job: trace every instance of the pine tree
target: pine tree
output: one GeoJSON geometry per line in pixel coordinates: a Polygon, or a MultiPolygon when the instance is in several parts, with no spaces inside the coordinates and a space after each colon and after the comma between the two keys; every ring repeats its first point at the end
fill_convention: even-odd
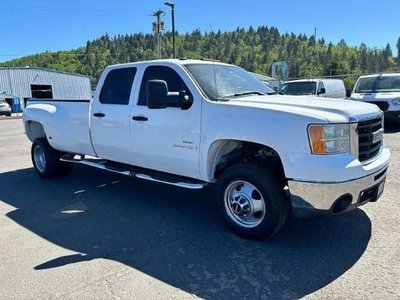
{"type": "Polygon", "coordinates": [[[397,41],[397,45],[396,43],[397,49],[397,65],[400,66],[400,36],[397,41]]]}
{"type": "Polygon", "coordinates": [[[381,67],[382,71],[389,69],[394,65],[394,63],[392,51],[390,44],[388,43],[382,53],[382,60],[381,67]]]}

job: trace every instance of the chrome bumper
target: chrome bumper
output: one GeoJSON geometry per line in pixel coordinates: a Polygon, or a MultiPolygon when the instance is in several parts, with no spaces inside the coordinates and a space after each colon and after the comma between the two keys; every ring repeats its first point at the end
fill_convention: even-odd
{"type": "Polygon", "coordinates": [[[370,201],[376,201],[382,194],[388,166],[386,165],[385,167],[365,177],[359,178],[351,181],[330,183],[291,181],[289,179],[289,188],[291,196],[292,204],[294,207],[318,209],[319,210],[331,210],[337,201],[344,196],[351,196],[351,204],[349,208],[356,207],[370,201]]]}

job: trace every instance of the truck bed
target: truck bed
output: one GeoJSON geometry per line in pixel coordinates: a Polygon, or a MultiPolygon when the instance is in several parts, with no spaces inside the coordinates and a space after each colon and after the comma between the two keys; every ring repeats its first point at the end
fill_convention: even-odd
{"type": "Polygon", "coordinates": [[[63,152],[76,153],[81,153],[95,155],[90,136],[89,114],[91,100],[87,99],[66,100],[64,99],[31,99],[27,101],[27,106],[24,111],[24,118],[26,121],[26,126],[29,126],[29,122],[40,121],[44,128],[49,142],[52,147],[63,152]]]}

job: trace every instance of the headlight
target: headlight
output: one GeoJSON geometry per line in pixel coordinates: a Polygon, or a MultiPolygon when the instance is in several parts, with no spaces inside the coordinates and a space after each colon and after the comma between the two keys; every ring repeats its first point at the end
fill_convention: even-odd
{"type": "Polygon", "coordinates": [[[400,104],[400,98],[396,98],[392,100],[392,104],[396,106],[399,106],[400,104]]]}
{"type": "Polygon", "coordinates": [[[308,131],[311,149],[313,154],[334,154],[341,153],[350,152],[350,124],[335,124],[333,125],[311,125],[308,127],[308,131]]]}

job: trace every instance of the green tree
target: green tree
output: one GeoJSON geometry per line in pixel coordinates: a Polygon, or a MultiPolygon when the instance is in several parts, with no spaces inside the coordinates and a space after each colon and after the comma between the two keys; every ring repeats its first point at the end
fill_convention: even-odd
{"type": "Polygon", "coordinates": [[[396,48],[397,46],[397,65],[400,66],[400,36],[397,41],[396,48]]]}
{"type": "MultiPolygon", "coordinates": [[[[289,78],[324,76],[337,76],[349,73],[368,73],[395,70],[396,66],[400,71],[400,37],[397,42],[397,60],[394,56],[389,44],[383,49],[369,48],[363,43],[358,47],[350,47],[343,39],[336,45],[327,42],[322,37],[316,42],[315,37],[302,34],[286,33],[282,34],[274,27],[260,26],[256,28],[250,26],[248,29],[238,27],[233,32],[211,31],[203,33],[198,29],[186,34],[176,34],[176,44],[178,57],[197,58],[212,58],[241,66],[249,70],[266,75],[270,74],[271,66],[275,61],[284,60],[289,64],[289,78]]],[[[45,52],[20,58],[0,64],[0,66],[26,66],[39,67],[89,75],[95,85],[105,65],[153,59],[157,58],[157,42],[155,36],[151,34],[136,33],[128,35],[119,35],[112,37],[105,35],[87,42],[84,46],[71,51],[45,52]]],[[[172,32],[167,32],[161,36],[162,56],[168,59],[172,54],[172,32]]]]}

